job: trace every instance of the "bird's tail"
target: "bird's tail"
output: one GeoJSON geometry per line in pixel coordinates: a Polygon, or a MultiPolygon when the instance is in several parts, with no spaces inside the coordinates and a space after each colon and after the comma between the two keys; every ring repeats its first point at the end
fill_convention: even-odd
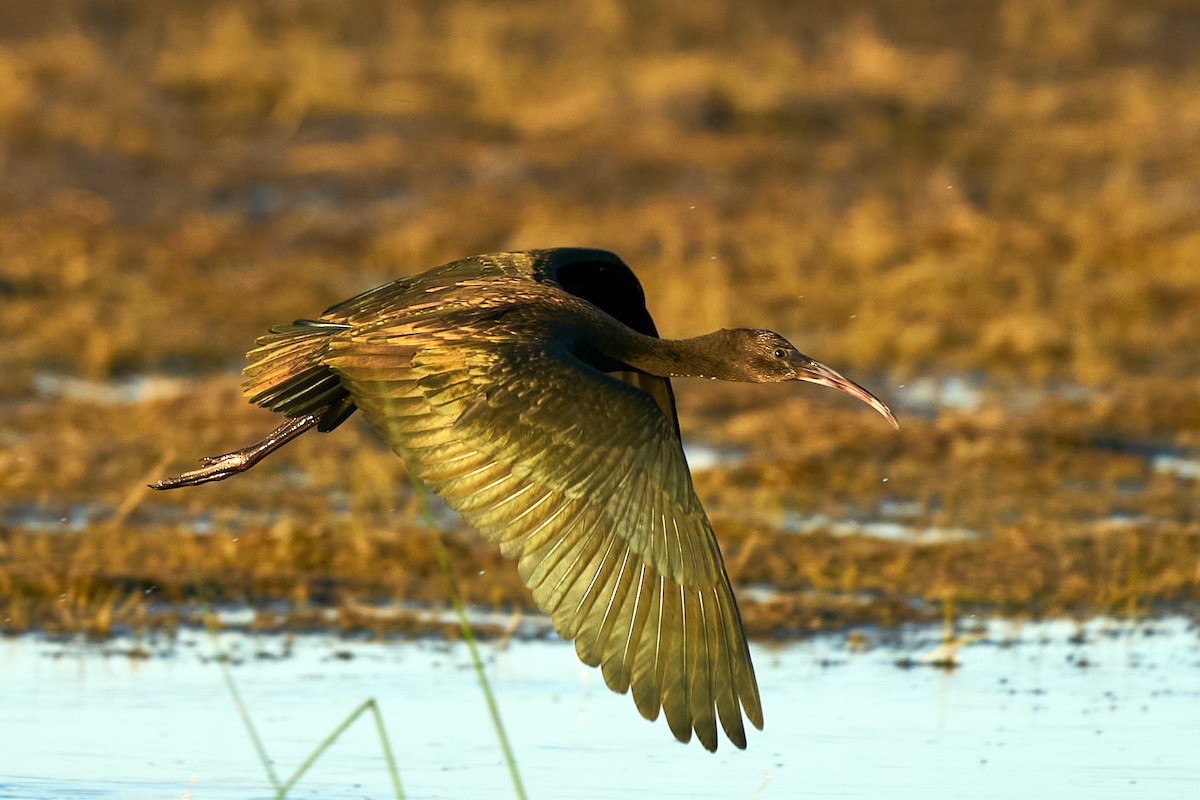
{"type": "Polygon", "coordinates": [[[243,392],[251,402],[293,418],[315,413],[321,414],[317,430],[330,431],[352,414],[356,407],[337,374],[323,363],[331,336],[350,327],[344,324],[310,320],[297,320],[291,324],[272,327],[267,334],[256,340],[256,347],[247,354],[248,363],[243,372],[243,392]]]}

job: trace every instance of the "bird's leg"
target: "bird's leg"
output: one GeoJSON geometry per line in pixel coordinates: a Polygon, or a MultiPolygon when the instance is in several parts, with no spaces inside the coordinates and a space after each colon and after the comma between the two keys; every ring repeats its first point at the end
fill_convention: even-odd
{"type": "Polygon", "coordinates": [[[318,423],[321,411],[288,420],[263,439],[244,448],[221,455],[201,458],[202,467],[182,474],[173,478],[167,478],[149,486],[154,489],[163,490],[196,485],[206,482],[222,480],[248,470],[268,455],[312,428],[318,423]]]}

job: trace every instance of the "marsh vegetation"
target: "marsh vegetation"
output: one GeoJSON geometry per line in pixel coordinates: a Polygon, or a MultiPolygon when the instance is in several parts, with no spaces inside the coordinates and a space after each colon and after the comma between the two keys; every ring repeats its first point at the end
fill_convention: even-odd
{"type": "MultiPolygon", "coordinates": [[[[295,443],[250,476],[176,496],[149,496],[148,480],[261,436],[275,421],[239,396],[238,360],[259,332],[394,277],[475,252],[574,244],[614,249],[638,270],[660,329],[682,337],[725,326],[766,325],[875,390],[903,420],[899,435],[848,402],[809,389],[680,382],[677,393],[689,446],[714,454],[694,477],[716,527],[751,636],[777,637],[860,624],[941,618],[944,607],[1028,616],[1192,610],[1200,595],[1200,209],[1200,12],[1186,4],[1045,0],[987,2],[689,3],[688,11],[603,0],[334,4],[288,0],[175,3],[66,1],[0,6],[0,272],[0,630],[143,634],[198,619],[198,599],[253,608],[249,627],[453,635],[443,580],[401,464],[361,423],[295,443]]],[[[512,567],[447,511],[438,517],[468,604],[510,617],[531,604],[512,567]]]]}

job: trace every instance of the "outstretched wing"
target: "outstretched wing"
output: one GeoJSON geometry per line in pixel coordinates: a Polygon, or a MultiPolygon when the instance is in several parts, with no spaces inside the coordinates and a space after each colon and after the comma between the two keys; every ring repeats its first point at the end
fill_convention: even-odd
{"type": "Polygon", "coordinates": [[[374,324],[333,336],[325,362],[340,375],[355,404],[424,481],[518,564],[519,573],[562,637],[575,640],[579,658],[602,669],[607,686],[620,693],[630,690],[642,716],[654,720],[662,709],[676,738],[688,742],[693,730],[707,749],[716,749],[716,716],[732,743],[746,746],[740,707],[755,726],[762,728],[761,703],[740,619],[713,531],[695,494],[678,437],[656,401],[644,392],[588,366],[553,344],[485,334],[466,324],[438,324],[418,314],[384,325],[374,324]]]}

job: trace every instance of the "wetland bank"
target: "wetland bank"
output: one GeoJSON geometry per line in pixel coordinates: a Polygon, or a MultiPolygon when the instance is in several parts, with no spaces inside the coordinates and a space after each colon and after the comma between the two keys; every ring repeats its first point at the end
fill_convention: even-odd
{"type": "MultiPolygon", "coordinates": [[[[207,605],[240,610],[227,623],[253,637],[325,633],[355,641],[455,638],[443,578],[402,464],[360,423],[294,443],[247,476],[178,496],[152,496],[145,483],[267,433],[275,421],[239,396],[240,356],[266,326],[315,312],[362,289],[471,253],[563,245],[611,248],[637,270],[659,328],[673,336],[763,323],[873,389],[898,412],[902,432],[866,423],[857,407],[814,389],[677,382],[679,408],[698,492],[713,520],[754,647],[980,615],[1018,620],[1170,617],[1183,647],[1200,597],[1200,212],[1200,15],[1187,4],[1028,0],[970,3],[691,3],[687,13],[625,2],[245,3],[63,2],[0,6],[0,376],[0,631],[9,636],[128,641],[130,651],[189,635],[207,605]]],[[[545,630],[512,567],[445,508],[433,514],[483,636],[502,641],[512,629],[536,646],[545,630]]],[[[658,728],[618,712],[623,731],[674,753],[658,728]]],[[[1194,708],[1195,666],[1178,671],[1180,706],[1194,708]]],[[[815,710],[812,697],[768,714],[766,742],[780,716],[815,710]]]]}

